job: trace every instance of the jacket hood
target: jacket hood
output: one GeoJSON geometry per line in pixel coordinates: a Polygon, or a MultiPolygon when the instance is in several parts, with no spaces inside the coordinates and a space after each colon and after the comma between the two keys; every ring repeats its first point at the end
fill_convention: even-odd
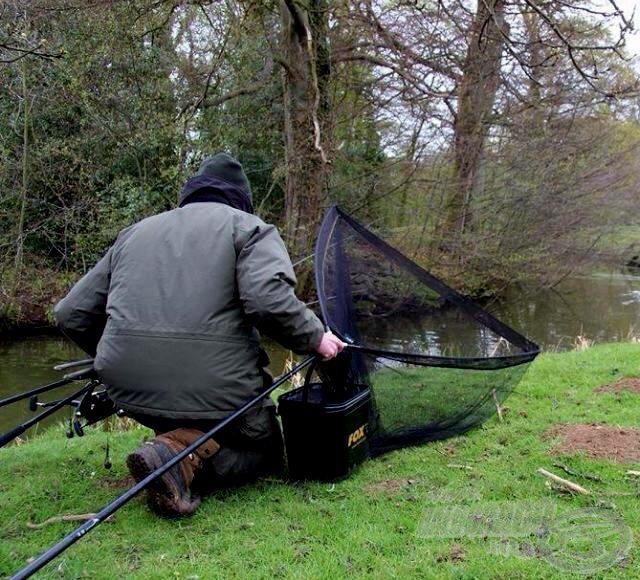
{"type": "Polygon", "coordinates": [[[184,185],[178,196],[178,203],[180,207],[196,201],[213,201],[225,203],[235,208],[249,213],[253,213],[251,188],[248,180],[241,165],[236,159],[225,153],[219,153],[204,159],[194,177],[190,178],[184,185]]]}
{"type": "Polygon", "coordinates": [[[216,177],[204,176],[195,176],[186,181],[179,195],[179,208],[191,203],[204,202],[215,202],[224,203],[236,209],[253,214],[254,212],[250,196],[244,191],[216,177]]]}

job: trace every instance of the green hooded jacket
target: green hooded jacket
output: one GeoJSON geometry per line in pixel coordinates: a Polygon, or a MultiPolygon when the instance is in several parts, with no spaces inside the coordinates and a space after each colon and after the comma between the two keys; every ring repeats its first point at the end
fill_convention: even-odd
{"type": "Polygon", "coordinates": [[[323,324],[293,293],[296,280],[291,261],[276,228],[248,212],[236,209],[221,184],[213,179],[211,189],[202,188],[202,179],[181,193],[181,207],[147,218],[122,231],[105,256],[80,280],[54,310],[61,330],[95,358],[94,366],[114,402],[126,411],[171,418],[222,418],[263,390],[265,355],[260,348],[256,329],[299,354],[316,351],[324,332],[323,324]]]}

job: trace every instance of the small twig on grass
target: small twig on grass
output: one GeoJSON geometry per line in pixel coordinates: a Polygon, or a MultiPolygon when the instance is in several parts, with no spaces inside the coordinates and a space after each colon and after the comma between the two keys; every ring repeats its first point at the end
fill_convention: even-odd
{"type": "Polygon", "coordinates": [[[590,495],[590,492],[581,486],[575,483],[560,477],[542,468],[540,468],[536,471],[550,480],[559,485],[570,491],[586,495],[590,495]]]}
{"type": "MultiPolygon", "coordinates": [[[[84,514],[66,514],[55,516],[49,518],[43,522],[39,523],[33,523],[29,520],[26,524],[26,527],[30,529],[40,529],[48,525],[55,523],[73,521],[86,521],[91,519],[95,517],[96,513],[86,513],[84,514]]],[[[108,520],[112,520],[112,516],[106,519],[108,520]]]]}
{"type": "Polygon", "coordinates": [[[492,389],[492,396],[495,404],[498,417],[500,422],[504,421],[503,420],[502,408],[497,398],[496,391],[496,389],[492,389]]]}
{"type": "Polygon", "coordinates": [[[556,462],[557,463],[553,463],[554,466],[563,470],[569,475],[580,477],[594,481],[601,482],[603,481],[599,476],[583,473],[577,472],[573,470],[564,464],[556,462]]]}
{"type": "Polygon", "coordinates": [[[614,491],[610,492],[603,492],[600,494],[604,497],[637,497],[639,493],[635,492],[621,492],[614,491]]]}
{"type": "Polygon", "coordinates": [[[451,468],[455,468],[467,470],[473,470],[474,468],[470,466],[466,465],[458,464],[447,464],[447,467],[451,468]]]}
{"type": "Polygon", "coordinates": [[[626,475],[636,476],[640,477],[640,471],[632,470],[628,470],[626,473],[626,475]]]}

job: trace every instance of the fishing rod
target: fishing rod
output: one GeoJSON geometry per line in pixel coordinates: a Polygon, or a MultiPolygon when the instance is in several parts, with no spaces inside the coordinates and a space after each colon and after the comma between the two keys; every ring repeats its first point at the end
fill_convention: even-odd
{"type": "Polygon", "coordinates": [[[4,446],[23,433],[29,428],[40,421],[52,414],[66,405],[71,404],[76,398],[80,397],[95,387],[98,381],[91,381],[73,394],[63,398],[53,404],[41,413],[8,431],[0,436],[0,448],[4,446]]]}
{"type": "MultiPolygon", "coordinates": [[[[27,391],[10,396],[0,400],[0,407],[2,407],[27,398],[55,389],[75,381],[90,378],[93,372],[93,367],[89,367],[64,375],[62,379],[27,391]]],[[[85,359],[85,360],[66,363],[53,368],[56,370],[63,370],[84,364],[92,363],[94,359],[85,359]]]]}
{"type": "Polygon", "coordinates": [[[292,367],[273,382],[270,387],[245,404],[181,451],[170,460],[136,484],[117,498],[105,506],[91,518],[67,535],[12,576],[10,580],[22,580],[28,578],[76,542],[127,503],[151,483],[168,471],[210,439],[218,432],[241,415],[267,397],[276,389],[301,370],[310,365],[315,360],[315,355],[310,355],[292,367]]]}

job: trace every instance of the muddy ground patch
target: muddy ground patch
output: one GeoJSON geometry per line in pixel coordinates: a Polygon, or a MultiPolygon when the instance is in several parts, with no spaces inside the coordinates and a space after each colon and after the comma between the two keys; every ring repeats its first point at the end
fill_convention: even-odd
{"type": "Polygon", "coordinates": [[[612,383],[599,386],[593,389],[594,393],[612,392],[614,393],[626,391],[640,394],[640,377],[624,377],[612,383]]]}
{"type": "Polygon", "coordinates": [[[629,462],[640,461],[640,429],[599,424],[560,424],[547,429],[544,434],[546,438],[558,438],[559,442],[550,452],[554,454],[572,454],[578,452],[584,452],[588,456],[594,458],[603,458],[619,462],[629,462]]]}
{"type": "Polygon", "coordinates": [[[418,483],[418,479],[397,478],[399,479],[387,479],[366,484],[362,488],[364,492],[370,495],[383,493],[390,494],[403,490],[418,483]]]}

